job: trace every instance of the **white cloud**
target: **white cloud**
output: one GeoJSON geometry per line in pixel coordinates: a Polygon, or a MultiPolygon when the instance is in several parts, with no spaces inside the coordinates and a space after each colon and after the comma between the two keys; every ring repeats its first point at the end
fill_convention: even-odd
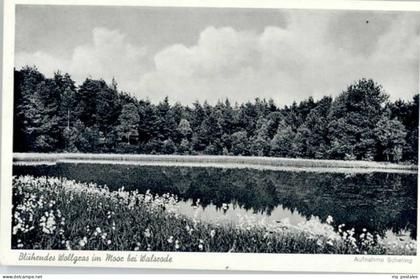
{"type": "Polygon", "coordinates": [[[68,67],[69,61],[64,60],[53,56],[47,53],[40,51],[34,53],[20,52],[15,54],[15,67],[18,69],[26,65],[33,66],[33,65],[37,66],[40,71],[46,74],[51,74],[59,69],[63,69],[60,67],[68,67]]]}
{"type": "Polygon", "coordinates": [[[216,28],[211,26],[202,31],[196,45],[189,47],[179,44],[170,46],[156,54],[154,58],[155,70],[144,75],[140,82],[140,96],[152,96],[156,101],[167,95],[173,100],[190,103],[196,99],[214,101],[228,97],[241,102],[259,97],[272,98],[282,104],[289,104],[294,100],[300,100],[309,96],[320,97],[324,95],[336,95],[353,82],[363,77],[372,78],[384,87],[393,99],[400,97],[409,99],[415,92],[406,88],[418,88],[418,50],[419,26],[416,16],[405,15],[396,17],[390,24],[388,31],[380,36],[373,51],[356,53],[344,45],[340,46],[334,40],[334,34],[329,34],[331,18],[316,16],[290,16],[287,27],[283,28],[268,25],[263,32],[259,34],[235,30],[231,28],[216,28]]]}
{"type": "Polygon", "coordinates": [[[162,100],[164,96],[169,96],[170,100],[189,104],[196,100],[213,102],[227,98],[240,102],[252,100],[256,97],[265,98],[273,98],[278,104],[289,104],[295,100],[299,101],[310,96],[317,98],[326,95],[336,95],[361,77],[372,78],[383,86],[393,99],[400,97],[409,99],[418,90],[419,70],[419,25],[418,16],[413,14],[402,14],[380,24],[381,32],[366,33],[358,38],[358,31],[363,32],[364,26],[358,26],[357,32],[346,33],[354,22],[350,24],[336,25],[341,20],[334,14],[323,14],[313,15],[308,13],[304,16],[295,14],[289,16],[286,27],[268,26],[261,32],[236,30],[231,27],[217,28],[210,25],[200,33],[195,44],[191,46],[180,44],[170,45],[153,54],[148,52],[144,46],[131,45],[123,33],[103,28],[95,28],[92,33],[92,41],[74,49],[69,59],[58,58],[44,52],[26,53],[16,53],[16,67],[28,64],[36,64],[42,72],[49,74],[58,69],[69,72],[79,83],[89,75],[95,78],[103,78],[108,81],[115,77],[123,90],[131,92],[141,98],[149,97],[154,102],[162,100]]]}
{"type": "Polygon", "coordinates": [[[134,46],[127,42],[126,36],[117,30],[110,30],[103,28],[95,28],[92,32],[92,42],[76,47],[72,53],[69,59],[58,58],[43,52],[27,53],[17,53],[15,63],[17,68],[27,65],[36,65],[40,71],[51,76],[53,72],[59,70],[70,73],[75,80],[79,83],[89,76],[93,78],[102,78],[107,81],[111,81],[113,77],[118,81],[122,89],[131,91],[137,88],[133,85],[137,84],[140,77],[144,72],[145,66],[147,63],[146,48],[134,46]]]}
{"type": "Polygon", "coordinates": [[[179,44],[168,47],[158,53],[154,58],[157,71],[178,77],[190,77],[199,78],[216,77],[222,74],[227,75],[230,73],[236,73],[241,67],[251,64],[250,60],[254,57],[253,53],[255,46],[255,35],[245,32],[238,32],[229,27],[217,29],[213,27],[208,27],[200,35],[197,45],[189,48],[179,44]]]}

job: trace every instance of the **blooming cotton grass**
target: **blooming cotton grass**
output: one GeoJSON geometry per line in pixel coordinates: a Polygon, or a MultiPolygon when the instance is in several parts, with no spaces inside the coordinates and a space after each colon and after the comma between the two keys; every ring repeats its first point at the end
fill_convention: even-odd
{"type": "Polygon", "coordinates": [[[390,254],[414,254],[416,245],[412,244],[397,247],[386,245],[378,241],[373,235],[366,231],[363,236],[355,237],[354,230],[345,230],[343,225],[338,226],[338,231],[334,230],[332,217],[327,218],[327,223],[323,224],[316,220],[310,220],[292,227],[288,222],[273,223],[263,219],[240,217],[240,225],[218,225],[203,222],[194,217],[189,218],[178,213],[178,198],[172,194],[154,195],[148,190],[144,195],[134,191],[129,192],[124,190],[111,191],[106,187],[102,187],[92,183],[80,183],[66,179],[28,176],[13,177],[13,197],[12,248],[17,249],[104,250],[135,251],[221,252],[281,253],[390,254]]]}

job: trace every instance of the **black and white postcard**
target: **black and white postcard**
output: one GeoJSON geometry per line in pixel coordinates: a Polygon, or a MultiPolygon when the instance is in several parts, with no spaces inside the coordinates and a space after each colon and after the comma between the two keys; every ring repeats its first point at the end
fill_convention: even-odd
{"type": "Polygon", "coordinates": [[[356,1],[205,1],[133,0],[113,1],[11,0],[5,2],[1,153],[1,263],[11,265],[83,266],[223,270],[356,272],[419,272],[418,243],[418,175],[420,2],[356,1]]]}

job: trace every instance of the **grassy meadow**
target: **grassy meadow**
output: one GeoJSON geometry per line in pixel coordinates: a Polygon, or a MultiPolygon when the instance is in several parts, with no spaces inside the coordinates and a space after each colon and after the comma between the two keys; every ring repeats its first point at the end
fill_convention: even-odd
{"type": "Polygon", "coordinates": [[[335,254],[389,254],[408,255],[416,253],[416,241],[403,244],[387,243],[378,235],[373,235],[366,231],[359,235],[355,235],[354,230],[342,230],[340,225],[336,231],[332,225],[334,221],[330,217],[324,225],[311,219],[296,226],[280,223],[262,223],[244,218],[239,225],[219,225],[202,222],[196,218],[188,218],[177,213],[177,197],[169,194],[158,196],[150,193],[142,194],[135,191],[129,192],[122,189],[112,192],[105,186],[81,183],[64,179],[41,177],[22,176],[13,178],[13,202],[12,245],[14,249],[118,250],[123,251],[165,251],[210,252],[275,253],[312,253],[335,254]]]}

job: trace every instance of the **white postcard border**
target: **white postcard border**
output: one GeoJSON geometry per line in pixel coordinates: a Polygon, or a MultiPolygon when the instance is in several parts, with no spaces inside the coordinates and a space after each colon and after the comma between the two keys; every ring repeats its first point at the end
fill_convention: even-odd
{"type": "MultiPolygon", "coordinates": [[[[212,253],[162,252],[83,251],[11,250],[11,204],[12,166],[13,104],[14,33],[15,21],[15,5],[19,4],[42,5],[83,5],[181,7],[213,7],[274,8],[358,10],[405,11],[420,11],[420,2],[384,1],[283,1],[266,0],[262,1],[240,0],[219,0],[215,1],[183,0],[178,1],[162,0],[103,0],[99,1],[91,0],[5,0],[4,7],[3,75],[2,101],[1,162],[1,196],[0,243],[0,263],[4,265],[77,266],[148,268],[193,269],[220,270],[239,270],[321,272],[336,272],[415,273],[420,272],[420,265],[419,256],[382,256],[360,255],[280,254],[212,253]],[[24,252],[35,255],[55,257],[56,261],[48,261],[18,260],[24,252]],[[90,261],[58,261],[59,255],[65,255],[69,259],[71,254],[82,257],[89,257],[90,261]],[[139,261],[141,256],[145,259],[151,259],[152,255],[156,257],[171,257],[173,262],[155,262],[139,261]],[[110,262],[105,260],[107,254],[111,254],[117,257],[125,257],[123,262],[110,262]],[[128,255],[139,257],[137,262],[127,262],[128,255]],[[101,262],[91,260],[94,255],[102,258],[101,262]],[[402,262],[391,262],[400,260],[402,262]]],[[[417,231],[419,235],[419,225],[417,231]]]]}

